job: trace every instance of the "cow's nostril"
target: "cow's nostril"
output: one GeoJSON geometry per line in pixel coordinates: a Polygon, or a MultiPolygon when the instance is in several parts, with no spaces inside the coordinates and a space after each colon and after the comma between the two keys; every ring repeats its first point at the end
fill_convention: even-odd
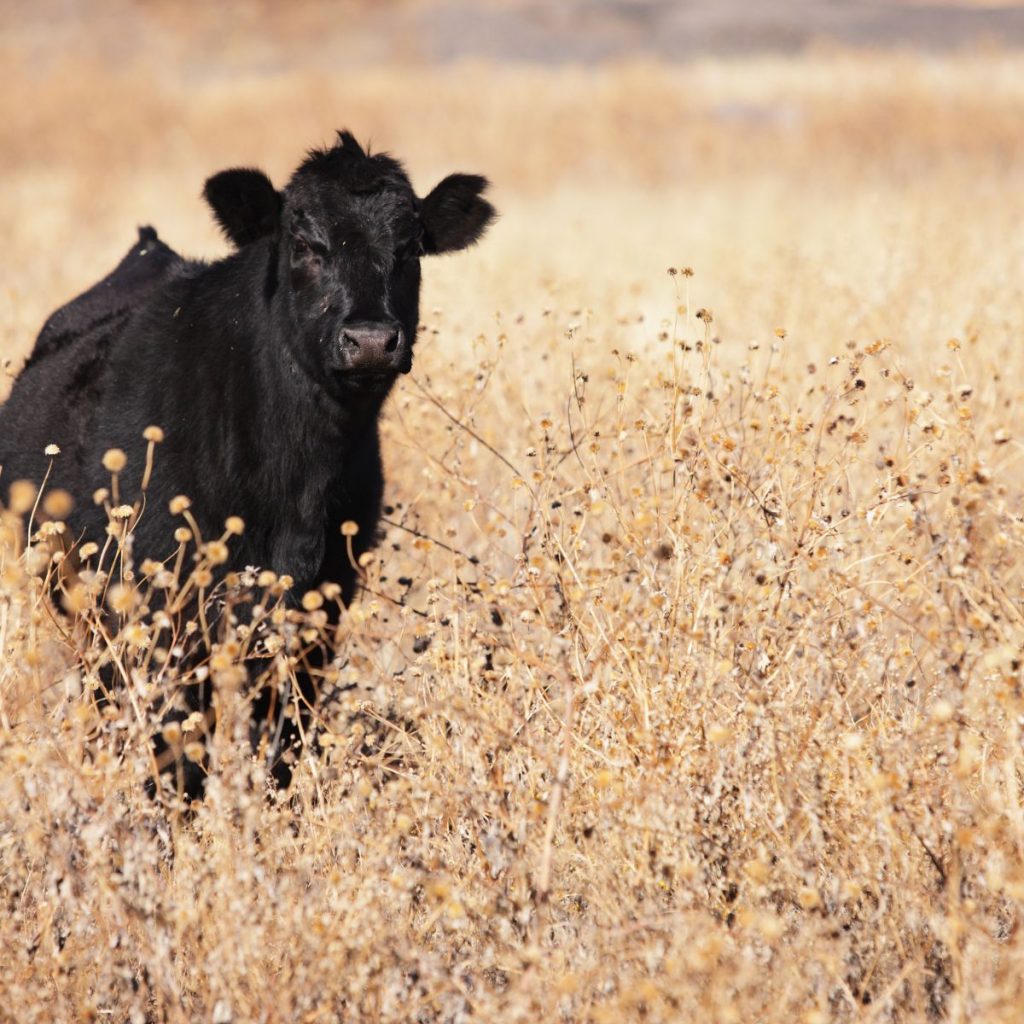
{"type": "Polygon", "coordinates": [[[396,351],[399,336],[397,331],[392,333],[387,340],[385,347],[385,351],[389,353],[396,351]]]}

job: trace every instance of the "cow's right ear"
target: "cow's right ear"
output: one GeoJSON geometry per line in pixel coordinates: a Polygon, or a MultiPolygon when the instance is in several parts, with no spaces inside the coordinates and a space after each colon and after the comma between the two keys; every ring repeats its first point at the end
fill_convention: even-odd
{"type": "Polygon", "coordinates": [[[204,187],[203,195],[229,241],[240,247],[276,232],[279,226],[283,199],[270,180],[261,170],[239,168],[222,171],[208,179],[204,187]]]}

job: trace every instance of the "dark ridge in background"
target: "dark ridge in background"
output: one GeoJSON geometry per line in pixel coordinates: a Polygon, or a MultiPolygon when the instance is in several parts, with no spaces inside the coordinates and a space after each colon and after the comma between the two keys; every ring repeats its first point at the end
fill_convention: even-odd
{"type": "Polygon", "coordinates": [[[396,60],[443,63],[465,58],[545,64],[586,63],[646,56],[674,62],[699,56],[798,51],[821,42],[860,47],[945,51],[985,44],[1005,47],[1024,44],[1024,2],[963,0],[654,0],[395,0],[297,0],[291,3],[257,0],[205,5],[152,0],[42,0],[5,5],[0,18],[0,45],[32,56],[42,67],[68,54],[126,60],[146,55],[173,56],[199,75],[229,68],[272,72],[300,57],[305,67],[326,71],[396,60]]]}

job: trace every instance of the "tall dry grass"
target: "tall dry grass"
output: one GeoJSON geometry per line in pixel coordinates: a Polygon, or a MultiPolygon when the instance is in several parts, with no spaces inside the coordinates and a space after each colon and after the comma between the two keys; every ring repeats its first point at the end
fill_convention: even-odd
{"type": "MultiPolygon", "coordinates": [[[[33,103],[3,109],[1,225],[10,251],[2,346],[16,365],[48,310],[107,270],[145,220],[186,252],[220,251],[196,196],[204,175],[233,163],[261,163],[281,179],[303,150],[343,124],[406,158],[420,188],[453,168],[489,173],[504,218],[476,251],[425,267],[425,337],[386,414],[387,531],[336,639],[338,700],[322,709],[323,754],[302,760],[289,793],[268,796],[239,729],[247,710],[236,661],[254,640],[234,629],[208,667],[219,684],[209,797],[188,820],[146,799],[152,691],[180,684],[169,639],[126,598],[118,636],[90,631],[87,593],[79,621],[64,615],[10,554],[0,568],[0,1016],[13,1020],[404,1021],[1017,1021],[1023,997],[1022,626],[1021,330],[1024,323],[1019,57],[993,54],[938,59],[827,55],[564,72],[476,67],[193,81],[168,70],[61,63],[64,82],[18,66],[33,103]],[[131,681],[103,707],[90,699],[97,658],[114,657],[131,681]]],[[[282,638],[259,652],[284,678],[310,621],[270,623],[282,638]]]]}

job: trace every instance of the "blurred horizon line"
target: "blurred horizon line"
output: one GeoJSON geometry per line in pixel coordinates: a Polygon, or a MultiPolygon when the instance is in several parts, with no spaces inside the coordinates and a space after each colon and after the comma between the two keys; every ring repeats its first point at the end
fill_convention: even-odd
{"type": "Polygon", "coordinates": [[[43,0],[10,5],[0,20],[0,44],[44,66],[69,53],[118,61],[142,57],[183,59],[197,72],[210,62],[271,72],[298,59],[310,70],[370,66],[391,61],[442,65],[464,59],[549,66],[649,58],[681,63],[697,57],[797,53],[829,43],[855,49],[906,49],[940,53],[988,45],[1012,48],[1024,45],[1024,0],[774,0],[768,5],[747,0],[717,0],[712,4],[689,0],[534,0],[393,0],[377,3],[359,0],[297,0],[286,5],[268,0],[242,0],[216,5],[179,4],[168,0],[43,0]]]}

